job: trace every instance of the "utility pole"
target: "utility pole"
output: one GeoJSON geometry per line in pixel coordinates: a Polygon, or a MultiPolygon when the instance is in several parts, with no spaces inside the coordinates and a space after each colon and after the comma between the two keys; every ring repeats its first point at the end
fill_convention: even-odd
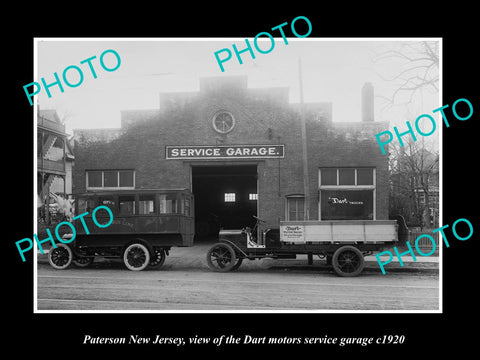
{"type": "Polygon", "coordinates": [[[306,126],[304,110],[303,95],[302,67],[301,62],[301,58],[299,58],[299,77],[300,99],[301,130],[302,146],[302,153],[303,175],[304,197],[304,214],[305,220],[310,220],[310,191],[309,189],[308,166],[307,141],[306,136],[306,126]]]}

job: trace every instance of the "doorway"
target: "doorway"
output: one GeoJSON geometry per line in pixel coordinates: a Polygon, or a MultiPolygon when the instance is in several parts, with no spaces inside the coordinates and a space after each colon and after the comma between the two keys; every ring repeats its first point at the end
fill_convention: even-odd
{"type": "Polygon", "coordinates": [[[252,215],[257,215],[258,196],[257,191],[257,165],[207,166],[192,166],[192,189],[195,199],[195,241],[201,241],[216,240],[220,229],[241,229],[247,226],[253,227],[255,223],[252,215]]]}

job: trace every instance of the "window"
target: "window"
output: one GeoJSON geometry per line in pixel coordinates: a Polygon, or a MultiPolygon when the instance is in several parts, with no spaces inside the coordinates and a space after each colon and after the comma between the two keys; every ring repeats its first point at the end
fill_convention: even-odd
{"type": "Polygon", "coordinates": [[[225,134],[233,130],[233,129],[235,125],[235,120],[233,116],[230,112],[224,111],[222,111],[215,114],[212,120],[212,123],[215,130],[216,131],[221,134],[225,134]]]}
{"type": "Polygon", "coordinates": [[[373,194],[374,190],[321,190],[320,196],[321,200],[321,207],[320,211],[322,220],[373,220],[374,218],[373,194]]]}
{"type": "Polygon", "coordinates": [[[375,220],[375,193],[376,189],[375,180],[375,168],[320,168],[319,181],[319,211],[321,220],[375,220]]]}
{"type": "Polygon", "coordinates": [[[373,169],[369,168],[361,168],[357,169],[357,185],[373,185],[373,169]]]}
{"type": "Polygon", "coordinates": [[[97,170],[93,171],[87,171],[86,173],[87,189],[111,188],[112,189],[117,188],[130,189],[134,189],[135,186],[134,181],[134,170],[97,170]]]}
{"type": "Polygon", "coordinates": [[[338,169],[338,179],[339,185],[355,185],[355,170],[357,169],[347,168],[342,168],[338,169]]]}
{"type": "Polygon", "coordinates": [[[289,221],[294,221],[305,220],[304,212],[305,210],[305,201],[303,196],[289,196],[291,197],[287,197],[287,213],[286,220],[289,221]]]}
{"type": "Polygon", "coordinates": [[[81,214],[87,212],[91,213],[97,206],[96,205],[96,201],[93,199],[79,198],[77,199],[78,207],[78,214],[81,214]]]}
{"type": "Polygon", "coordinates": [[[90,171],[88,172],[87,173],[87,188],[90,187],[102,187],[102,172],[100,171],[90,171]]]}
{"type": "Polygon", "coordinates": [[[172,194],[174,195],[159,195],[160,203],[160,212],[161,214],[172,213],[177,213],[177,203],[176,194],[172,194]]]}
{"type": "Polygon", "coordinates": [[[114,211],[115,207],[115,201],[113,197],[107,196],[109,197],[99,197],[99,205],[101,205],[109,207],[112,212],[114,211]]]}
{"type": "Polygon", "coordinates": [[[128,171],[119,171],[119,186],[122,187],[134,187],[134,172],[130,170],[126,170],[128,171]]]}
{"type": "Polygon", "coordinates": [[[144,215],[155,214],[155,204],[154,195],[140,195],[139,198],[139,210],[138,210],[140,215],[144,215]]]}
{"type": "Polygon", "coordinates": [[[105,171],[103,172],[104,178],[104,187],[118,187],[118,172],[116,171],[105,171]]]}
{"type": "Polygon", "coordinates": [[[323,168],[325,169],[321,169],[321,184],[324,185],[337,185],[337,170],[335,167],[334,169],[330,168],[323,168]]]}
{"type": "Polygon", "coordinates": [[[129,195],[131,196],[119,196],[119,215],[134,215],[135,213],[135,199],[133,195],[129,195]]]}
{"type": "MultiPolygon", "coordinates": [[[[113,196],[107,196],[103,197],[99,197],[98,200],[98,205],[106,206],[110,209],[111,213],[115,215],[116,213],[116,205],[115,200],[113,196]]],[[[107,210],[101,208],[97,210],[95,216],[98,219],[102,219],[97,221],[101,224],[107,223],[110,216],[107,210]],[[102,220],[105,219],[105,221],[102,220]]]]}
{"type": "Polygon", "coordinates": [[[258,194],[254,193],[249,193],[249,200],[253,200],[252,201],[258,200],[258,194]]]}
{"type": "Polygon", "coordinates": [[[234,193],[225,193],[224,196],[224,201],[227,202],[235,202],[236,200],[236,194],[234,193]]]}
{"type": "Polygon", "coordinates": [[[192,215],[190,213],[191,209],[190,204],[190,199],[187,195],[184,200],[184,215],[188,216],[192,215]]]}
{"type": "Polygon", "coordinates": [[[364,186],[369,187],[374,186],[374,168],[320,168],[320,187],[330,186],[333,187],[343,186],[346,187],[357,187],[364,186]]]}

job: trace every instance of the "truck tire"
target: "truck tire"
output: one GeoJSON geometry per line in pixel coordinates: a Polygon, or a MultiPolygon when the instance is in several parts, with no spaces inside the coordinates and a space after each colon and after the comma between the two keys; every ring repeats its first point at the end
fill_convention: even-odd
{"type": "Polygon", "coordinates": [[[234,250],[229,244],[223,243],[217,243],[212,246],[208,251],[206,257],[207,263],[210,269],[217,272],[224,272],[231,271],[235,266],[237,264],[236,259],[236,255],[234,250]]]}
{"type": "Polygon", "coordinates": [[[160,268],[164,264],[166,257],[165,251],[163,248],[159,247],[155,247],[154,246],[152,255],[148,268],[151,269],[155,270],[160,268]]]}
{"type": "Polygon", "coordinates": [[[51,248],[48,253],[48,260],[51,266],[56,269],[60,270],[67,269],[71,265],[73,257],[73,253],[69,246],[62,243],[58,243],[55,248],[51,248]]]}
{"type": "Polygon", "coordinates": [[[140,271],[145,269],[149,265],[150,261],[150,252],[146,246],[138,242],[134,242],[127,246],[124,251],[122,257],[124,263],[128,270],[136,271],[140,271]]]}
{"type": "Polygon", "coordinates": [[[94,261],[94,257],[92,256],[90,257],[78,257],[72,260],[73,264],[77,267],[81,268],[85,268],[91,265],[94,261]]]}
{"type": "Polygon", "coordinates": [[[346,277],[351,277],[359,275],[362,271],[364,267],[364,258],[362,252],[353,246],[346,245],[339,248],[334,252],[332,260],[332,264],[335,271],[339,276],[346,277]]]}
{"type": "Polygon", "coordinates": [[[233,266],[231,270],[231,271],[235,271],[236,270],[240,267],[243,261],[243,259],[239,257],[237,257],[237,261],[236,262],[233,266]]]}

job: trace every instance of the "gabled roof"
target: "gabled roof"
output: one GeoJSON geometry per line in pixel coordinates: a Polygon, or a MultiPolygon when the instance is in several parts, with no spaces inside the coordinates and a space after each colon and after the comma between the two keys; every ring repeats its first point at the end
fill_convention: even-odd
{"type": "Polygon", "coordinates": [[[51,121],[53,121],[61,124],[61,121],[55,109],[48,109],[44,110],[39,110],[39,115],[51,121]]]}

